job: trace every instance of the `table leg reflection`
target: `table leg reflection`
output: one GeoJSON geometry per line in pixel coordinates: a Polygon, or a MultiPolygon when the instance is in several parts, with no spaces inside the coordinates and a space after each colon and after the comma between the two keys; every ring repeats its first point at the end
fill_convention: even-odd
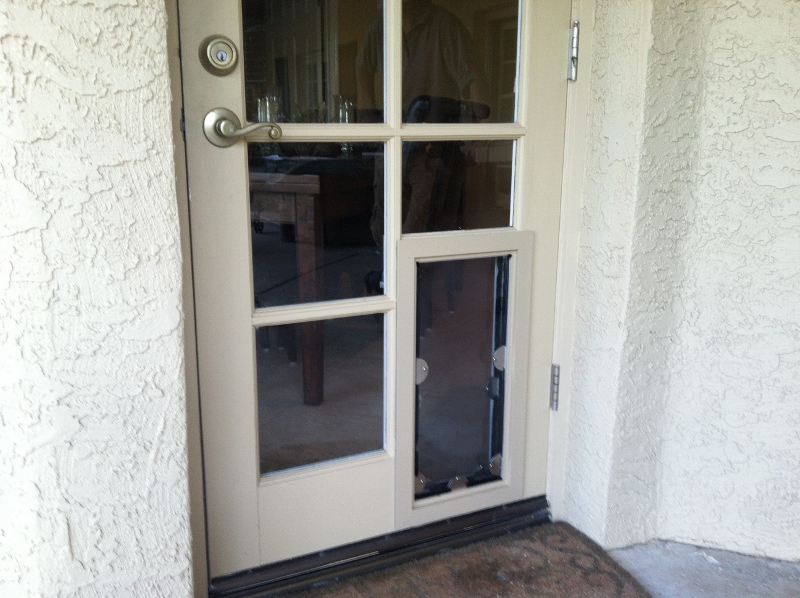
{"type": "MultiPolygon", "coordinates": [[[[298,277],[298,297],[300,304],[322,300],[323,273],[320,267],[323,262],[323,218],[318,177],[310,175],[297,176],[251,173],[250,181],[251,201],[251,220],[295,224],[298,277]]],[[[320,322],[308,322],[300,325],[300,355],[303,364],[304,404],[317,405],[323,403],[324,391],[323,379],[324,363],[323,351],[324,339],[324,328],[320,322]]]]}
{"type": "MultiPolygon", "coordinates": [[[[316,301],[322,298],[322,272],[318,266],[323,263],[322,249],[323,229],[322,213],[319,195],[297,194],[295,198],[299,285],[299,298],[301,303],[316,301]]],[[[304,390],[304,403],[310,405],[318,405],[323,402],[324,390],[323,380],[324,366],[324,328],[322,322],[308,322],[301,325],[301,343],[304,390]]]]}

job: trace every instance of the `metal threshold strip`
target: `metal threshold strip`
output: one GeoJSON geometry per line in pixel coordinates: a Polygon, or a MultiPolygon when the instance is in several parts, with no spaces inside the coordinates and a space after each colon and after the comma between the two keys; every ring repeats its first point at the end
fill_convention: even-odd
{"type": "Polygon", "coordinates": [[[314,586],[340,578],[354,576],[436,553],[442,549],[454,547],[533,525],[550,521],[550,511],[545,495],[397,532],[324,551],[212,579],[209,586],[209,598],[252,598],[314,586]]]}

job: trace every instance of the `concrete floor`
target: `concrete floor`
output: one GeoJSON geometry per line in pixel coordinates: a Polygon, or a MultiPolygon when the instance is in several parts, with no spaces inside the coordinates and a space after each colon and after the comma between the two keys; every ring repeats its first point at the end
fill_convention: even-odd
{"type": "Polygon", "coordinates": [[[795,563],[743,555],[731,552],[665,541],[652,541],[647,543],[610,551],[611,555],[627,569],[656,598],[800,598],[800,563],[795,563]]]}

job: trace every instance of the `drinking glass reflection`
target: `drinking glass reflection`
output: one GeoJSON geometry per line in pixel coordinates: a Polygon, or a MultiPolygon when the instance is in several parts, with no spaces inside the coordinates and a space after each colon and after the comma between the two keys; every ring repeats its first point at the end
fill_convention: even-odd
{"type": "MultiPolygon", "coordinates": [[[[377,22],[382,34],[382,3],[362,0],[242,0],[244,42],[246,103],[248,120],[303,123],[356,122],[359,113],[364,114],[364,106],[356,106],[357,94],[356,62],[369,28],[377,22]]],[[[378,75],[368,112],[369,121],[383,121],[382,75],[378,75]]]]}

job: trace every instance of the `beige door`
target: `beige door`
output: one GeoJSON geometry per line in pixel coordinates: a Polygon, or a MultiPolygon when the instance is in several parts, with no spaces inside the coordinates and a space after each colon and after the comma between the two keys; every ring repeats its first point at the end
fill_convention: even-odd
{"type": "Polygon", "coordinates": [[[213,577],[322,550],[433,521],[545,493],[549,387],[565,103],[569,3],[565,1],[425,0],[197,0],[179,2],[210,569],[213,577]]]}

